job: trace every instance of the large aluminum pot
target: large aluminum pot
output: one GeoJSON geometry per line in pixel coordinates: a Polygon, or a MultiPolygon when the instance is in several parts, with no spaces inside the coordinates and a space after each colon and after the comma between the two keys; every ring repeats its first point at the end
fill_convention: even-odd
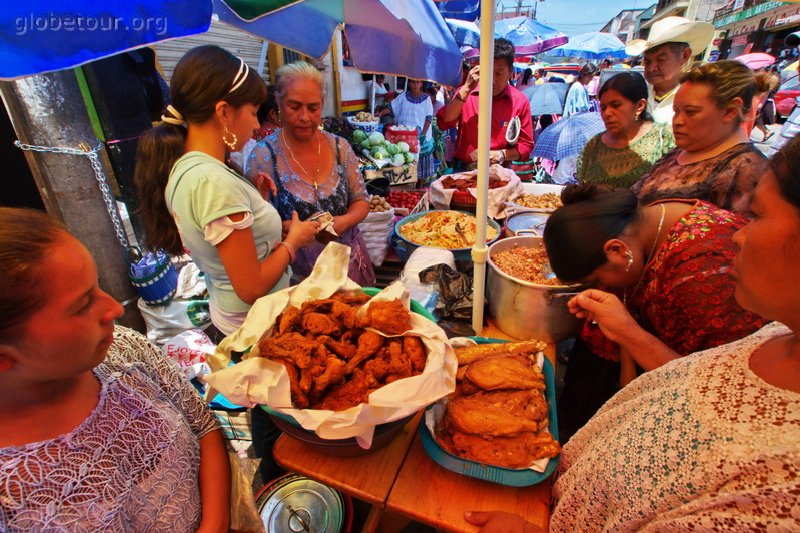
{"type": "Polygon", "coordinates": [[[490,314],[498,328],[510,336],[520,339],[535,339],[555,342],[577,335],[581,322],[567,310],[567,301],[575,294],[576,286],[535,284],[512,277],[498,269],[491,259],[492,254],[502,252],[516,246],[535,247],[543,247],[543,239],[537,236],[519,236],[500,240],[489,247],[489,262],[487,293],[490,314]]]}

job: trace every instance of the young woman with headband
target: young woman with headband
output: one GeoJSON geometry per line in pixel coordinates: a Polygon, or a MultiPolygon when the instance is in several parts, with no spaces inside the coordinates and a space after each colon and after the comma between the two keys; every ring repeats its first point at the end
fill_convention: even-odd
{"type": "Polygon", "coordinates": [[[163,249],[174,255],[182,255],[185,247],[206,276],[212,322],[224,334],[230,334],[242,324],[250,307],[256,299],[272,291],[287,287],[290,275],[289,265],[294,259],[297,250],[313,241],[318,227],[318,222],[292,220],[285,238],[281,241],[282,227],[279,215],[252,184],[225,164],[227,153],[240,150],[258,127],[257,109],[266,96],[265,83],[243,61],[217,46],[202,46],[190,50],[178,63],[171,81],[172,104],[162,118],[162,123],[144,134],[139,142],[135,180],[140,190],[146,243],[152,249],[163,249]]]}

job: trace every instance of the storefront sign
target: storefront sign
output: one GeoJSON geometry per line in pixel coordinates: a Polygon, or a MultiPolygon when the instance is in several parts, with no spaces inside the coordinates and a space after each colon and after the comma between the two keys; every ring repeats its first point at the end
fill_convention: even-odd
{"type": "Polygon", "coordinates": [[[732,46],[738,46],[747,44],[747,35],[739,35],[732,40],[732,46]]]}
{"type": "Polygon", "coordinates": [[[736,0],[733,6],[733,11],[736,11],[743,8],[745,1],[746,0],[736,0]]]}
{"type": "Polygon", "coordinates": [[[784,5],[783,2],[770,1],[762,4],[756,5],[742,11],[731,14],[713,23],[716,28],[721,28],[739,21],[747,19],[764,13],[770,10],[784,5]]]}

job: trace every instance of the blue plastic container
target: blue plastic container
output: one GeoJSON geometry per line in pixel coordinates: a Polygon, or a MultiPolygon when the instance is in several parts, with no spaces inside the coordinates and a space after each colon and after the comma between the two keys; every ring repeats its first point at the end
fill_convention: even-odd
{"type": "Polygon", "coordinates": [[[176,292],[178,280],[178,274],[171,262],[169,255],[161,251],[145,253],[139,261],[130,265],[129,274],[130,281],[137,289],[141,297],[150,306],[163,305],[169,302],[176,292]]]}

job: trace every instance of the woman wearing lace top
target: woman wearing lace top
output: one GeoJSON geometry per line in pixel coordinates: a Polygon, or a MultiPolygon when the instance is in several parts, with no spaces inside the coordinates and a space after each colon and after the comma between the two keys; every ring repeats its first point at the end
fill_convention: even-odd
{"type": "MultiPolygon", "coordinates": [[[[349,278],[363,286],[374,286],[375,277],[364,239],[357,226],[369,212],[366,189],[355,154],[346,140],[319,129],[323,105],[323,81],[320,71],[309,63],[300,61],[282,66],[276,73],[277,96],[282,119],[282,130],[258,143],[250,155],[246,166],[250,180],[257,180],[260,173],[269,176],[277,186],[277,194],[274,202],[281,219],[289,222],[296,211],[301,221],[320,211],[329,212],[334,218],[334,228],[339,237],[338,241],[351,247],[349,278]]],[[[325,243],[314,242],[298,252],[291,265],[297,280],[309,275],[325,243]]]]}
{"type": "Polygon", "coordinates": [[[226,449],[216,420],[182,374],[139,334],[113,324],[123,311],[117,302],[98,287],[96,265],[84,246],[41,212],[0,207],[0,408],[4,414],[0,420],[0,532],[56,531],[227,531],[230,493],[230,474],[226,449]]]}
{"type": "Polygon", "coordinates": [[[576,178],[581,182],[605,183],[615,187],[629,188],[665,154],[676,146],[669,125],[655,123],[647,109],[648,89],[643,77],[634,73],[620,73],[607,80],[599,91],[600,110],[606,131],[590,139],[577,159],[576,178]]]}
{"type": "Polygon", "coordinates": [[[724,209],[748,215],[748,206],[753,190],[768,167],[765,156],[747,140],[740,125],[750,110],[756,87],[753,72],[740,62],[724,60],[695,67],[682,76],[680,87],[675,97],[672,125],[677,148],[667,154],[631,188],[643,204],[669,198],[690,198],[708,201],[724,209]]]}
{"type": "MultiPolygon", "coordinates": [[[[637,379],[608,402],[563,449],[553,493],[555,500],[549,531],[797,531],[800,524],[800,287],[794,281],[800,277],[800,139],[794,139],[770,161],[770,168],[756,190],[751,206],[755,219],[733,236],[739,250],[733,264],[737,300],[743,307],[776,321],[742,340],[674,361],[637,379]]],[[[654,339],[630,330],[631,321],[621,310],[618,298],[591,289],[574,298],[570,305],[581,315],[599,322],[610,337],[627,346],[653,346],[654,339]]],[[[484,527],[481,532],[535,532],[541,529],[505,513],[470,513],[466,520],[484,527]]]]}

